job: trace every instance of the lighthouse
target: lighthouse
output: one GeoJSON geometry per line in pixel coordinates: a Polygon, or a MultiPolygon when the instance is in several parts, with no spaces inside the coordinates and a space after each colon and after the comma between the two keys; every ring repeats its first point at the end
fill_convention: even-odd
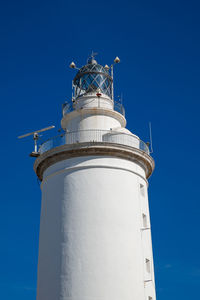
{"type": "Polygon", "coordinates": [[[37,300],[156,300],[149,208],[148,199],[148,180],[154,169],[154,161],[150,154],[148,145],[140,140],[138,136],[126,129],[125,112],[121,102],[115,102],[113,84],[113,66],[120,61],[118,56],[110,67],[100,65],[92,54],[85,65],[78,69],[74,63],[70,65],[76,72],[73,82],[73,94],[71,103],[64,103],[62,110],[63,114],[61,124],[64,132],[40,145],[39,154],[34,163],[34,169],[41,182],[42,199],[41,208],[38,267],[37,288],[37,300]]]}

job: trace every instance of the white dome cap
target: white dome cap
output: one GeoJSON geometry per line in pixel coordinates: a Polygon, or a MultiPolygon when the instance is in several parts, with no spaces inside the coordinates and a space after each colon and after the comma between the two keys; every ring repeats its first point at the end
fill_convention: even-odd
{"type": "Polygon", "coordinates": [[[124,134],[128,134],[135,137],[139,139],[139,137],[138,136],[134,134],[126,128],[122,127],[118,127],[116,128],[112,128],[113,131],[118,132],[124,134]]]}

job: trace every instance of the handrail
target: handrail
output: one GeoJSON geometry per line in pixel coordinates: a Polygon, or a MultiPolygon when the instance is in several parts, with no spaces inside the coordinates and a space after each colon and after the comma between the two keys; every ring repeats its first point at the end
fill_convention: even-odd
{"type": "Polygon", "coordinates": [[[148,154],[149,154],[149,148],[146,143],[145,143],[135,136],[130,134],[125,133],[118,131],[108,130],[104,130],[91,129],[87,130],[84,130],[68,132],[61,134],[50,139],[49,139],[41,144],[39,148],[39,153],[41,154],[49,150],[59,146],[67,144],[69,145],[88,142],[94,142],[111,143],[124,145],[141,150],[148,154]]]}
{"type": "MultiPolygon", "coordinates": [[[[62,108],[63,116],[67,114],[68,114],[74,110],[75,110],[74,105],[74,103],[72,102],[64,102],[66,103],[62,104],[62,108]]],[[[125,117],[125,111],[124,107],[120,101],[115,100],[114,102],[113,100],[114,105],[113,109],[121,114],[125,117]]]]}

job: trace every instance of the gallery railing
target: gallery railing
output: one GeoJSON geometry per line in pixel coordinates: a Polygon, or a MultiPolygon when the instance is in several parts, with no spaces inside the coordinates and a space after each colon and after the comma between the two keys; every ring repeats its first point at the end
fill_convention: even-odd
{"type": "Polygon", "coordinates": [[[133,135],[124,133],[119,131],[107,130],[81,130],[79,131],[67,132],[54,137],[46,141],[41,144],[39,150],[40,154],[41,154],[56,147],[67,144],[69,145],[74,144],[89,142],[97,142],[117,144],[125,145],[130,147],[139,149],[149,154],[149,148],[146,143],[145,143],[135,136],[133,135]]]}
{"type": "MultiPolygon", "coordinates": [[[[62,106],[62,108],[63,116],[67,114],[68,114],[74,110],[75,110],[75,103],[69,102],[65,102],[62,106]]],[[[118,112],[124,116],[125,116],[125,111],[124,107],[120,101],[114,101],[113,109],[118,112]]],[[[102,105],[98,106],[98,107],[102,107],[100,106],[102,105]]]]}

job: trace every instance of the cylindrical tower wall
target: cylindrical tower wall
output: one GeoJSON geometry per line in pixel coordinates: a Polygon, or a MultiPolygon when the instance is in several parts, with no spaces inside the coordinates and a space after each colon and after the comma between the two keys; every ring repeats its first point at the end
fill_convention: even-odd
{"type": "Polygon", "coordinates": [[[77,110],[81,109],[96,108],[101,108],[113,110],[113,106],[114,106],[113,100],[106,95],[104,95],[104,94],[99,97],[96,96],[96,93],[91,94],[87,93],[87,95],[84,95],[76,100],[74,104],[74,108],[77,110]]]}
{"type": "MultiPolygon", "coordinates": [[[[154,296],[150,289],[145,293],[145,268],[146,256],[151,256],[150,261],[153,266],[149,236],[146,243],[142,235],[143,225],[148,226],[149,218],[148,210],[144,208],[145,199],[147,201],[147,184],[144,169],[135,162],[114,157],[86,156],[61,161],[47,168],[43,175],[42,187],[42,201],[38,273],[38,285],[37,300],[76,300],[95,299],[108,300],[112,299],[119,300],[146,300],[148,296],[154,296]],[[142,213],[144,209],[147,217],[147,223],[142,224],[142,213]],[[148,244],[148,255],[143,251],[144,243],[148,244]]],[[[151,267],[150,272],[154,272],[151,267]]]]}
{"type": "Polygon", "coordinates": [[[71,112],[69,115],[64,116],[61,122],[62,128],[69,131],[73,131],[84,130],[93,129],[110,130],[110,128],[123,127],[127,124],[123,116],[116,112],[102,109],[94,108],[91,109],[84,109],[76,111],[71,112]]]}

